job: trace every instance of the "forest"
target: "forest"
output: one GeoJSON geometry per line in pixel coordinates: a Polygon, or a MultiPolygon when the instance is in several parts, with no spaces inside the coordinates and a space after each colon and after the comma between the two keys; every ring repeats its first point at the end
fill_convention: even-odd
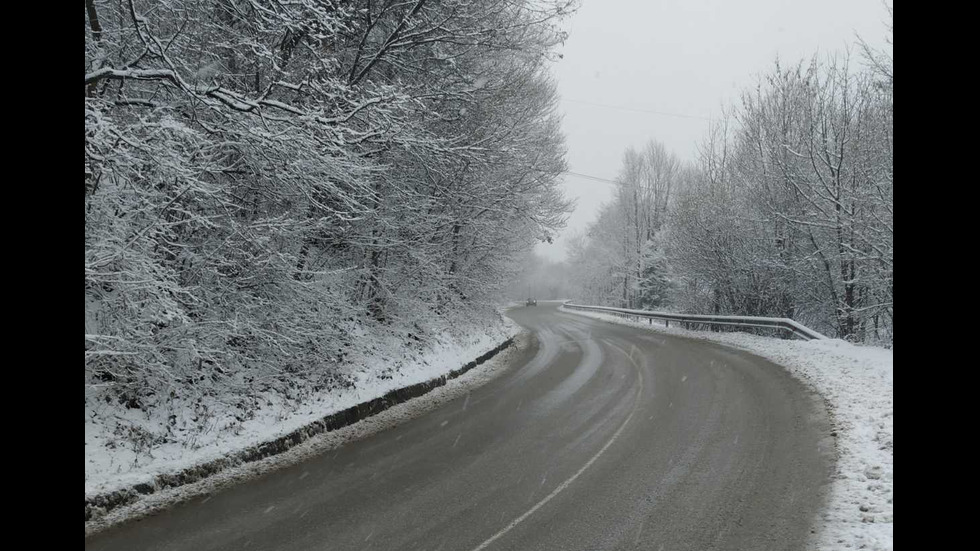
{"type": "Polygon", "coordinates": [[[893,342],[893,79],[891,57],[860,42],[857,55],[839,54],[785,66],[778,62],[714,124],[702,142],[696,162],[683,162],[656,140],[625,152],[612,200],[603,205],[594,223],[573,238],[567,260],[559,267],[537,266],[537,273],[567,273],[563,294],[589,304],[701,314],[729,314],[792,318],[830,336],[854,342],[890,346],[893,342]]]}
{"type": "Polygon", "coordinates": [[[502,323],[496,310],[502,286],[520,269],[513,258],[559,231],[571,206],[558,188],[565,166],[553,77],[546,71],[565,35],[559,25],[573,7],[569,1],[363,0],[141,0],[85,0],[85,362],[87,415],[108,420],[122,407],[171,421],[163,426],[119,424],[116,433],[139,432],[149,443],[168,440],[173,425],[235,427],[272,394],[294,404],[321,390],[354,386],[350,371],[368,355],[391,349],[422,350],[443,335],[461,339],[469,330],[502,323]]]}

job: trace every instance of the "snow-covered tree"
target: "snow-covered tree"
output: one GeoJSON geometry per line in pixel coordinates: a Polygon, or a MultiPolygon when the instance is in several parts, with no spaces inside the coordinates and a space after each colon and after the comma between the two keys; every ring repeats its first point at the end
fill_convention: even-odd
{"type": "Polygon", "coordinates": [[[581,299],[608,305],[650,308],[670,307],[685,312],[790,317],[823,332],[853,341],[891,343],[893,313],[893,107],[889,57],[866,51],[867,67],[853,67],[845,55],[785,68],[779,62],[705,138],[696,164],[684,167],[654,143],[641,153],[627,150],[614,197],[572,249],[575,280],[581,299]]]}
{"type": "Polygon", "coordinates": [[[488,308],[513,270],[510,258],[558,231],[570,206],[557,188],[565,151],[555,112],[556,92],[547,66],[564,37],[557,24],[573,7],[569,1],[368,0],[271,2],[264,0],[87,0],[85,73],[86,349],[86,398],[150,409],[249,409],[264,391],[298,399],[321,388],[348,384],[353,352],[370,348],[370,339],[391,334],[429,339],[438,331],[462,332],[493,311],[488,308]]]}

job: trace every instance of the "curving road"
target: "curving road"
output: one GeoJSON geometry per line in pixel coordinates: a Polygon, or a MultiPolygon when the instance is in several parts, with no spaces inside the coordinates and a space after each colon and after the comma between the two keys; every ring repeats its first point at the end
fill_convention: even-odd
{"type": "Polygon", "coordinates": [[[86,549],[153,550],[498,550],[754,550],[803,549],[816,519],[833,464],[828,425],[820,401],[781,368],[759,358],[711,344],[641,331],[557,311],[556,303],[510,310],[509,315],[538,338],[502,376],[457,401],[392,429],[220,493],[86,539],[86,549]]]}

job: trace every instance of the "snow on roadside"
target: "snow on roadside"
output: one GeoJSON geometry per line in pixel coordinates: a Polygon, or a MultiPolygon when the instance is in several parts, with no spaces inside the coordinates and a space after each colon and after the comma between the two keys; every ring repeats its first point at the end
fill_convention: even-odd
{"type": "Polygon", "coordinates": [[[675,335],[708,340],[752,352],[782,366],[825,398],[833,420],[838,454],[836,469],[827,503],[813,544],[816,549],[851,549],[892,550],[893,543],[893,351],[877,347],[857,346],[838,339],[806,341],[791,341],[739,333],[719,333],[696,331],[632,321],[608,314],[560,309],[564,312],[675,335]]]}
{"type": "Polygon", "coordinates": [[[489,382],[503,373],[513,364],[513,359],[530,345],[532,340],[527,331],[514,324],[507,324],[515,343],[478,366],[419,397],[395,405],[377,414],[336,430],[318,434],[280,454],[223,470],[196,482],[155,492],[133,503],[114,509],[107,514],[87,522],[85,528],[87,537],[124,521],[136,520],[179,503],[201,498],[205,501],[214,493],[224,488],[239,484],[268,472],[290,466],[335,449],[349,442],[365,438],[398,425],[436,409],[489,382]]]}
{"type": "MultiPolygon", "coordinates": [[[[376,357],[373,365],[363,365],[355,374],[356,386],[348,390],[337,389],[323,392],[296,409],[287,406],[275,395],[268,395],[269,406],[261,409],[235,432],[214,431],[195,436],[194,446],[178,442],[157,445],[148,451],[138,451],[123,445],[106,445],[114,440],[110,421],[96,412],[86,411],[85,438],[85,484],[86,498],[153,480],[159,474],[175,472],[216,459],[238,450],[275,439],[333,413],[382,396],[392,390],[431,380],[459,368],[519,333],[520,327],[504,316],[503,323],[471,338],[469,342],[459,343],[446,338],[439,341],[424,354],[405,358],[397,372],[390,369],[390,360],[382,356],[376,357]]],[[[146,414],[139,410],[117,410],[112,412],[112,418],[129,415],[142,417],[146,422],[146,414]]]]}

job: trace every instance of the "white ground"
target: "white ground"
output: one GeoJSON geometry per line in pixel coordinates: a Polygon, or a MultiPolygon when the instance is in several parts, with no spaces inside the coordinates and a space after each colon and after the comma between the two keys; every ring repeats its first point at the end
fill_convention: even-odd
{"type": "MultiPolygon", "coordinates": [[[[396,373],[391,370],[391,358],[378,357],[373,361],[378,365],[363,365],[356,373],[355,389],[324,392],[298,409],[286,408],[274,395],[267,396],[273,405],[261,409],[254,418],[244,422],[237,432],[215,430],[196,436],[192,446],[188,442],[157,445],[150,450],[152,457],[144,453],[137,454],[131,447],[123,444],[107,448],[106,443],[114,439],[112,432],[113,418],[133,423],[154,422],[139,410],[115,409],[110,416],[102,412],[86,411],[85,439],[85,490],[88,497],[150,481],[158,474],[176,472],[279,437],[325,416],[384,395],[391,390],[434,379],[466,364],[518,333],[521,328],[505,317],[503,324],[464,343],[444,341],[429,349],[427,353],[400,359],[402,364],[396,373]],[[143,418],[121,419],[125,415],[137,416],[143,418]]],[[[487,371],[480,366],[461,377],[477,371],[487,371]]],[[[474,375],[464,380],[480,380],[474,375]]]]}
{"type": "Polygon", "coordinates": [[[530,344],[527,332],[522,332],[516,324],[509,328],[515,335],[515,345],[508,348],[484,363],[422,396],[396,405],[375,415],[338,430],[322,433],[280,454],[225,470],[200,481],[150,494],[132,504],[120,507],[97,519],[86,523],[86,537],[123,521],[139,518],[181,502],[197,499],[208,500],[213,493],[223,488],[240,483],[269,471],[292,465],[335,449],[346,443],[367,437],[429,412],[465,395],[477,387],[484,385],[507,370],[513,362],[513,358],[530,344]]]}
{"type": "Polygon", "coordinates": [[[718,333],[671,328],[655,323],[628,321],[613,315],[561,309],[566,312],[650,330],[717,342],[754,353],[778,364],[823,396],[832,416],[838,451],[837,468],[832,484],[826,510],[819,524],[813,545],[817,549],[848,549],[893,550],[893,351],[887,349],[853,345],[841,340],[791,341],[739,333],[718,333]]]}

